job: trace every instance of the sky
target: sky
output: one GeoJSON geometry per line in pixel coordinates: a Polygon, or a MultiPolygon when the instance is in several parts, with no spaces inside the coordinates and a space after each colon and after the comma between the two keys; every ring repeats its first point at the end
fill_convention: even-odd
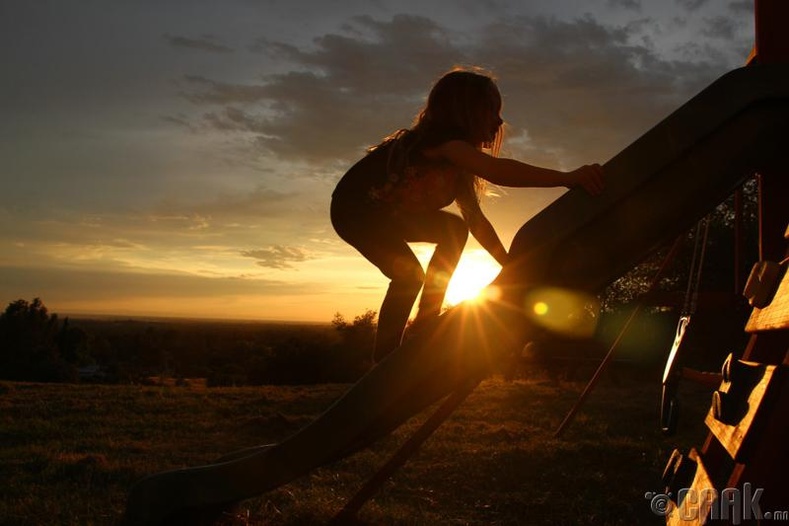
{"type": "MultiPolygon", "coordinates": [[[[495,75],[502,95],[506,135],[501,155],[566,171],[591,162],[605,162],[721,75],[744,64],[753,42],[753,3],[749,0],[311,0],[166,0],[0,0],[0,303],[40,297],[51,311],[64,315],[94,314],[330,322],[336,312],[350,319],[380,305],[388,280],[333,232],[328,213],[331,192],[342,174],[371,146],[396,129],[410,126],[434,81],[453,66],[479,66],[495,75]]],[[[490,189],[482,207],[507,247],[521,225],[563,192],[559,189],[490,189]]],[[[450,288],[448,301],[457,302],[472,284],[480,288],[499,271],[490,257],[471,239],[450,288]]],[[[414,245],[421,260],[427,262],[432,246],[414,245]]]]}

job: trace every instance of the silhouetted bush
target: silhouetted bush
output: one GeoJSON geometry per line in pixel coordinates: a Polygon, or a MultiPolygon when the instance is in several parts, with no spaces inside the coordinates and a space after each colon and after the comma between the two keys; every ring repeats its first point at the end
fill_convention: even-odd
{"type": "Polygon", "coordinates": [[[353,322],[349,324],[340,313],[335,314],[332,324],[340,337],[339,350],[333,353],[333,359],[332,363],[337,377],[342,381],[355,381],[365,373],[372,366],[372,355],[377,327],[376,320],[377,312],[368,309],[361,315],[355,317],[353,322]]]}
{"type": "Polygon", "coordinates": [[[31,303],[21,299],[10,303],[0,317],[0,378],[17,381],[72,382],[78,380],[77,368],[81,360],[87,360],[87,339],[85,334],[69,326],[67,320],[61,327],[56,314],[50,314],[40,299],[36,297],[31,303]]]}

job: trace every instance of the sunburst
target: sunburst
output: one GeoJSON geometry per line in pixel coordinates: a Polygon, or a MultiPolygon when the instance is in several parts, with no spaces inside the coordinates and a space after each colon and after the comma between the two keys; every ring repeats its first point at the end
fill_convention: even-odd
{"type": "Polygon", "coordinates": [[[489,284],[500,272],[501,268],[493,258],[483,250],[473,250],[465,252],[450,281],[447,291],[445,301],[447,305],[456,305],[465,301],[477,301],[484,297],[482,293],[489,284]]]}

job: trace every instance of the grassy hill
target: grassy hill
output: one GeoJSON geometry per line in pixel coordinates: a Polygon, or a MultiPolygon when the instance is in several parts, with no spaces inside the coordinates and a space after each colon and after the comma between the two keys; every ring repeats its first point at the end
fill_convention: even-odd
{"type": "MultiPolygon", "coordinates": [[[[363,524],[455,525],[662,524],[664,520],[651,513],[645,492],[661,490],[660,475],[673,447],[699,445],[705,435],[702,419],[710,393],[692,385],[682,385],[683,412],[677,437],[663,438],[658,428],[659,382],[620,375],[620,382],[601,382],[561,440],[552,434],[581,391],[584,384],[533,379],[508,382],[495,378],[486,381],[360,513],[363,524]]],[[[187,386],[117,386],[4,383],[0,387],[0,525],[114,525],[124,507],[126,493],[136,479],[152,472],[210,462],[232,450],[281,440],[309,422],[347,389],[346,384],[302,387],[206,388],[195,383],[187,386]]],[[[372,448],[243,504],[229,524],[268,525],[324,524],[424,418],[422,414],[372,448]]]]}

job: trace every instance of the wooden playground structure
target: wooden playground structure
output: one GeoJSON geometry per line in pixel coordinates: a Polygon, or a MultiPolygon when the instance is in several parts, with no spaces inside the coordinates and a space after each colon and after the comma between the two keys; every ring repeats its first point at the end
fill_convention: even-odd
{"type": "MultiPolygon", "coordinates": [[[[750,335],[746,348],[729,355],[721,368],[721,383],[714,392],[705,422],[709,432],[703,444],[686,452],[674,450],[664,472],[665,492],[671,499],[667,504],[666,523],[672,525],[734,524],[758,524],[789,519],[789,475],[786,471],[789,461],[789,310],[789,275],[786,271],[789,260],[789,185],[787,160],[776,159],[759,167],[756,173],[759,184],[759,262],[754,267],[744,292],[753,310],[744,330],[750,335]]],[[[767,65],[789,66],[789,41],[783,33],[789,14],[789,3],[776,0],[757,0],[755,4],[756,41],[746,68],[767,65]]]]}

